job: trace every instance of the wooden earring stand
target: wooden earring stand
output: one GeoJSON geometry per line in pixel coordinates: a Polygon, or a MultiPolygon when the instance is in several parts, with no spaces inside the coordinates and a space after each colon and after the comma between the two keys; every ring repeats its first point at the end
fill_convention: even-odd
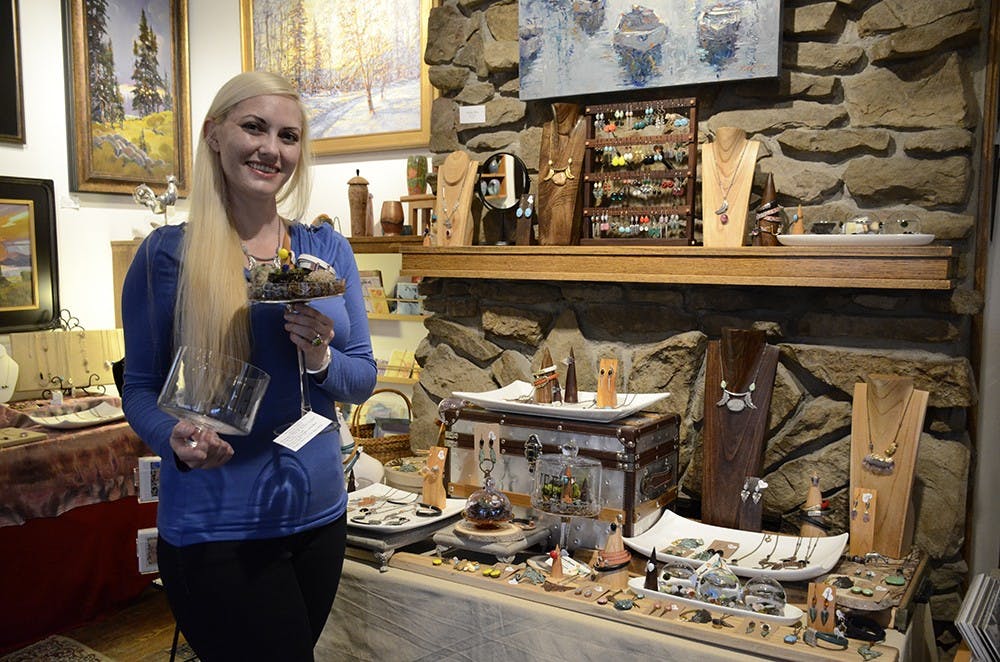
{"type": "Polygon", "coordinates": [[[819,632],[832,633],[836,625],[836,590],[827,584],[814,582],[809,584],[806,607],[806,626],[819,632]]]}
{"type": "Polygon", "coordinates": [[[879,495],[879,507],[873,518],[872,551],[897,559],[907,555],[912,541],[913,517],[911,499],[916,459],[929,396],[928,392],[915,389],[911,378],[889,375],[873,375],[868,376],[865,383],[855,383],[852,417],[850,483],[852,496],[862,486],[879,495]],[[866,466],[866,457],[872,454],[891,457],[891,472],[875,473],[866,466]]]}
{"type": "Polygon", "coordinates": [[[448,449],[444,447],[432,447],[427,458],[425,467],[422,468],[420,472],[423,477],[422,496],[422,503],[443,510],[447,504],[446,495],[443,483],[444,470],[448,449]]]}

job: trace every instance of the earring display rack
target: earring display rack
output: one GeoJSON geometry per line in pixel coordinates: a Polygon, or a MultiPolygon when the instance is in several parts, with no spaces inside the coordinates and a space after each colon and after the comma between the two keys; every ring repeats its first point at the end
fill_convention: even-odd
{"type": "Polygon", "coordinates": [[[584,202],[581,244],[641,245],[694,245],[694,217],[697,164],[697,98],[683,98],[589,106],[583,111],[588,119],[585,162],[583,170],[584,202]]]}

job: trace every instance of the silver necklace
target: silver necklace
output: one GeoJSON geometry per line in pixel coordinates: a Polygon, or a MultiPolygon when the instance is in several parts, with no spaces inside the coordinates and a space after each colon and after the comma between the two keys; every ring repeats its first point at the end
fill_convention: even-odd
{"type": "Polygon", "coordinates": [[[750,141],[746,140],[741,151],[728,185],[724,186],[722,182],[719,154],[714,152],[715,157],[713,161],[715,178],[723,197],[722,204],[714,212],[719,218],[720,222],[724,224],[728,223],[729,218],[727,212],[729,208],[728,197],[729,192],[733,187],[739,174],[741,164],[747,150],[750,141]]]}
{"type": "Polygon", "coordinates": [[[241,241],[241,249],[247,259],[249,269],[252,270],[261,263],[268,263],[272,265],[276,268],[280,268],[280,262],[279,253],[282,245],[283,231],[282,223],[279,218],[278,227],[278,234],[277,243],[273,257],[269,258],[263,258],[255,256],[250,253],[246,244],[241,241]]]}
{"type": "Polygon", "coordinates": [[[756,368],[751,381],[746,391],[742,392],[733,392],[727,389],[728,384],[724,376],[720,383],[722,391],[722,397],[716,404],[716,406],[725,406],[731,411],[737,413],[742,411],[747,408],[752,409],[757,409],[752,400],[752,395],[756,387],[756,380],[762,365],[765,352],[767,347],[765,343],[758,359],[756,368]]]}

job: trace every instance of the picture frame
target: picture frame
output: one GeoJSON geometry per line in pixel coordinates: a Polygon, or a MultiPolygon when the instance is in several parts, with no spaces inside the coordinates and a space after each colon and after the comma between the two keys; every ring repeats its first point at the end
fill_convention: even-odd
{"type": "Polygon", "coordinates": [[[297,0],[240,0],[242,61],[244,70],[267,70],[284,76],[297,87],[307,110],[313,155],[320,156],[367,151],[391,150],[427,146],[430,141],[430,115],[433,92],[423,55],[426,47],[428,17],[435,0],[347,0],[335,3],[300,4],[297,0]]]}
{"type": "Polygon", "coordinates": [[[66,63],[68,130],[70,161],[70,187],[72,191],[132,194],[138,184],[164,185],[170,175],[175,177],[179,196],[187,196],[191,169],[190,106],[187,19],[187,0],[111,0],[93,6],[109,5],[101,21],[89,16],[85,0],[63,0],[63,10],[66,63]]]}
{"type": "Polygon", "coordinates": [[[52,180],[8,177],[0,177],[0,267],[3,277],[0,281],[0,332],[32,331],[52,328],[58,324],[59,303],[58,288],[58,269],[54,185],[52,180]]]}
{"type": "Polygon", "coordinates": [[[682,0],[647,0],[638,6],[631,0],[584,0],[572,3],[543,0],[518,0],[519,73],[521,101],[578,95],[651,89],[778,77],[781,63],[782,0],[730,0],[726,2],[682,0]]]}
{"type": "Polygon", "coordinates": [[[0,0],[0,142],[20,144],[25,144],[22,79],[21,72],[20,52],[18,0],[0,0]]]}

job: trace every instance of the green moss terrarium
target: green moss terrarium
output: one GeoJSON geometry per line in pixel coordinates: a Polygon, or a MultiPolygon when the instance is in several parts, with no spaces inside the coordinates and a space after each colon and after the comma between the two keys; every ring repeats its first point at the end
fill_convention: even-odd
{"type": "Polygon", "coordinates": [[[579,456],[576,444],[572,441],[561,447],[561,454],[546,454],[539,458],[535,469],[531,501],[533,507],[542,511],[565,517],[594,517],[600,513],[601,465],[597,460],[579,456]]]}

